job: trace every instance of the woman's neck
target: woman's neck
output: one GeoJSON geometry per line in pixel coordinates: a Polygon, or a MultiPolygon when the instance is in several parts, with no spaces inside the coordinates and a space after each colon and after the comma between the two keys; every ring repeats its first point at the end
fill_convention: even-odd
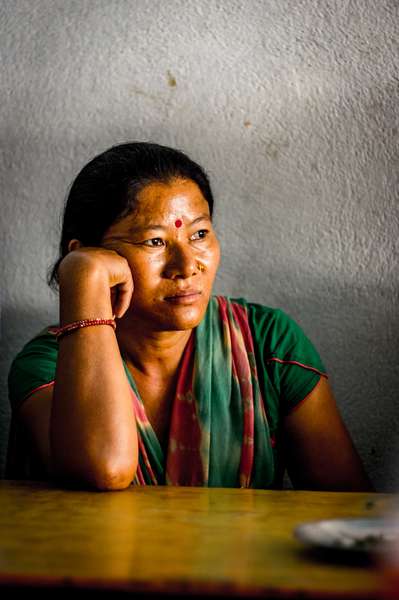
{"type": "Polygon", "coordinates": [[[145,327],[140,323],[125,323],[121,320],[118,324],[117,331],[117,338],[122,356],[136,369],[145,376],[151,377],[168,376],[172,376],[175,374],[187,343],[193,330],[181,331],[152,331],[145,327]]]}

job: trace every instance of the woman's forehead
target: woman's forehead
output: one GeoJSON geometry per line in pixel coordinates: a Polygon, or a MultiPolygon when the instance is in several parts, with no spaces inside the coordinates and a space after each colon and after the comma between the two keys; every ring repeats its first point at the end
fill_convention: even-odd
{"type": "Polygon", "coordinates": [[[159,202],[176,198],[184,198],[188,200],[193,199],[199,199],[206,202],[198,185],[194,181],[185,179],[174,179],[168,182],[157,181],[149,183],[140,190],[137,195],[137,201],[141,203],[144,202],[159,202]]]}
{"type": "Polygon", "coordinates": [[[210,220],[209,206],[199,188],[193,181],[180,181],[168,184],[158,182],[149,184],[138,193],[132,212],[110,227],[111,231],[152,229],[173,226],[177,228],[202,220],[210,220]]]}
{"type": "Polygon", "coordinates": [[[180,180],[170,183],[163,183],[157,182],[148,185],[138,193],[133,212],[132,217],[139,221],[147,222],[157,216],[161,219],[165,220],[174,219],[174,220],[188,218],[193,219],[204,213],[209,215],[209,207],[207,202],[196,183],[185,180],[180,180]]]}

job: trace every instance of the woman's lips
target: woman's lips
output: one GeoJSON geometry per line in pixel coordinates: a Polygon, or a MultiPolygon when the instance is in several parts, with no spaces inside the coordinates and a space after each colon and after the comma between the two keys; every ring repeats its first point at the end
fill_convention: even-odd
{"type": "Polygon", "coordinates": [[[179,292],[172,296],[168,296],[163,298],[168,302],[175,304],[180,304],[184,305],[191,304],[199,300],[203,292],[196,290],[191,290],[184,292],[179,292]]]}

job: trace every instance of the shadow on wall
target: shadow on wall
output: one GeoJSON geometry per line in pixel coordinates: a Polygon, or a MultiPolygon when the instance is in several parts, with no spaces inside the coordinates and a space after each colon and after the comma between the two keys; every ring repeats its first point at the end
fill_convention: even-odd
{"type": "Polygon", "coordinates": [[[313,317],[322,329],[317,336],[317,343],[327,367],[339,407],[370,475],[379,491],[399,489],[399,461],[397,451],[399,447],[399,415],[397,409],[399,382],[399,314],[393,309],[396,303],[392,293],[390,301],[383,302],[384,290],[379,288],[369,291],[340,290],[339,296],[326,293],[324,303],[318,303],[318,311],[323,311],[323,315],[315,313],[309,298],[303,302],[304,327],[309,329],[313,317]]]}
{"type": "Polygon", "coordinates": [[[399,489],[399,415],[397,408],[399,381],[399,315],[395,308],[397,303],[393,289],[387,291],[379,287],[363,289],[349,289],[342,286],[334,290],[324,290],[323,297],[316,298],[307,296],[297,300],[287,296],[285,303],[286,310],[298,319],[319,350],[326,365],[339,407],[367,469],[377,489],[391,491],[399,489]]]}

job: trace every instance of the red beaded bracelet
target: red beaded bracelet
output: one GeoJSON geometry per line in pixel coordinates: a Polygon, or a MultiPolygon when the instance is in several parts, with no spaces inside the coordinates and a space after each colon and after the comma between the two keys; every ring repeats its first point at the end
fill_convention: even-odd
{"type": "Polygon", "coordinates": [[[70,323],[62,327],[50,327],[48,330],[49,332],[57,337],[57,340],[79,329],[86,327],[98,325],[107,325],[111,326],[115,331],[116,325],[115,318],[109,319],[95,318],[97,319],[85,319],[70,323]]]}

